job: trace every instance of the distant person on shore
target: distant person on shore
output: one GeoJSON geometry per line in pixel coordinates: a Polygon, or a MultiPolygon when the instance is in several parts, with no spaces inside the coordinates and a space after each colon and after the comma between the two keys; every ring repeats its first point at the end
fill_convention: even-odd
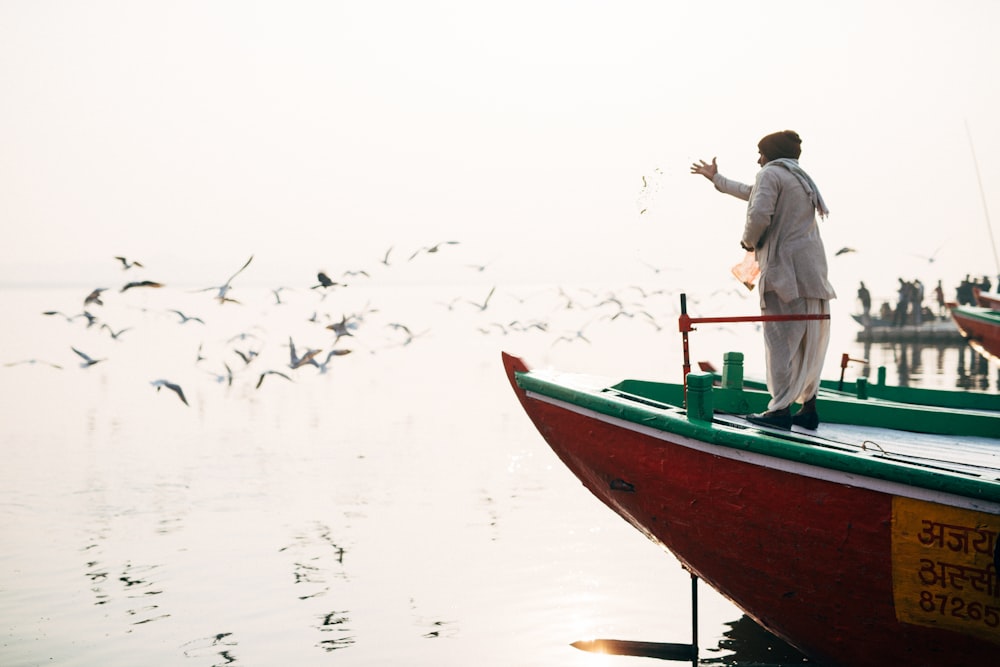
{"type": "Polygon", "coordinates": [[[857,293],[857,297],[861,304],[862,308],[862,319],[864,327],[870,325],[871,296],[869,291],[862,280],[857,293]]]}
{"type": "Polygon", "coordinates": [[[923,311],[924,289],[923,283],[919,279],[915,279],[911,284],[911,292],[910,307],[913,313],[913,323],[917,326],[922,325],[923,311]]]}
{"type": "Polygon", "coordinates": [[[910,285],[901,278],[898,278],[899,286],[897,290],[897,303],[893,319],[893,326],[904,326],[907,322],[908,309],[910,289],[910,285]]]}
{"type": "Polygon", "coordinates": [[[938,304],[938,312],[939,316],[944,316],[946,311],[946,306],[943,287],[940,279],[938,281],[934,291],[937,304],[938,304]]]}
{"type": "Polygon", "coordinates": [[[959,305],[975,305],[976,302],[972,288],[973,288],[973,284],[968,273],[956,289],[956,300],[959,305]]]}
{"type": "MultiPolygon", "coordinates": [[[[702,160],[691,165],[691,173],[701,175],[712,182],[717,190],[749,202],[740,246],[754,252],[760,267],[759,292],[762,313],[766,315],[829,315],[829,300],[837,296],[828,279],[827,259],[816,216],[825,218],[829,212],[815,183],[799,164],[802,140],[796,132],[788,130],[764,136],[758,144],[760,169],[752,186],[728,179],[719,173],[715,157],[709,164],[702,160]]],[[[771,399],[765,412],[746,416],[752,423],[789,429],[794,424],[815,430],[819,422],[816,406],[816,396],[830,336],[830,319],[763,322],[767,384],[771,399]],[[793,416],[790,409],[793,402],[802,403],[800,411],[793,416]]]]}

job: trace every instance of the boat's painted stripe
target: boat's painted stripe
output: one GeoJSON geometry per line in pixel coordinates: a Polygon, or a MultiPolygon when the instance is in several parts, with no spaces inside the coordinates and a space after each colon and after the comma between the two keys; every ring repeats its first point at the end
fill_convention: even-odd
{"type": "Polygon", "coordinates": [[[1000,326],[1000,311],[990,309],[981,307],[957,307],[951,310],[956,319],[963,317],[969,320],[977,321],[990,326],[1000,326]]]}
{"type": "Polygon", "coordinates": [[[980,476],[971,476],[963,472],[925,466],[915,466],[849,451],[814,445],[806,435],[792,441],[781,435],[757,431],[726,428],[696,419],[689,419],[684,410],[660,401],[635,401],[607,390],[607,384],[601,385],[597,378],[579,377],[565,374],[546,376],[528,372],[517,374],[516,380],[520,390],[527,390],[633,423],[733,449],[760,453],[774,457],[840,471],[845,473],[897,482],[906,486],[922,487],[934,492],[942,492],[967,497],[976,501],[1000,504],[1000,481],[980,476]]]}
{"type": "Polygon", "coordinates": [[[562,400],[527,390],[526,395],[533,399],[559,407],[565,410],[649,437],[724,458],[794,474],[845,485],[867,489],[882,493],[996,514],[1000,513],[1000,503],[966,497],[959,495],[818,466],[750,451],[705,442],[612,416],[562,400]]]}

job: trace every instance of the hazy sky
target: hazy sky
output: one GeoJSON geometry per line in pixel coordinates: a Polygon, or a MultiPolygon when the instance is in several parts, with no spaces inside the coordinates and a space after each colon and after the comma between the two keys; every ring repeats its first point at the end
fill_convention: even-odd
{"type": "Polygon", "coordinates": [[[794,128],[804,137],[803,165],[817,181],[833,213],[822,226],[829,253],[848,245],[858,251],[831,261],[841,297],[852,297],[858,278],[890,289],[897,275],[952,282],[966,273],[998,273],[985,211],[1000,225],[1000,3],[991,0],[783,2],[418,1],[0,0],[0,210],[5,242],[0,245],[0,283],[89,282],[115,268],[112,255],[140,258],[154,278],[216,283],[254,254],[247,280],[306,282],[322,267],[333,272],[375,264],[391,245],[399,260],[417,247],[448,239],[461,241],[461,262],[487,262],[496,275],[519,280],[569,280],[591,275],[621,282],[650,264],[681,269],[656,280],[684,280],[700,271],[723,277],[736,260],[745,204],[714,192],[707,181],[688,172],[692,159],[717,157],[724,174],[752,183],[759,137],[779,129],[794,128]],[[973,147],[984,187],[979,190],[973,147]]]}

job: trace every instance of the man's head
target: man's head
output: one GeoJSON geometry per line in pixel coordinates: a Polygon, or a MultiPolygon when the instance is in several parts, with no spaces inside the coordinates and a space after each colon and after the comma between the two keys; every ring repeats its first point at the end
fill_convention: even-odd
{"type": "Polygon", "coordinates": [[[758,144],[760,155],[758,163],[762,166],[773,159],[785,158],[798,159],[801,153],[801,139],[796,132],[788,130],[770,134],[762,138],[758,144]]]}

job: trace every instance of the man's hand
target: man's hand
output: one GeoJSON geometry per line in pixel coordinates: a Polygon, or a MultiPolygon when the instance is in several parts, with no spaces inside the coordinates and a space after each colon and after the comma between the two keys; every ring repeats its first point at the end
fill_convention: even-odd
{"type": "Polygon", "coordinates": [[[691,174],[699,174],[711,181],[718,172],[718,169],[715,156],[713,157],[711,163],[706,163],[704,160],[691,164],[691,174]]]}

